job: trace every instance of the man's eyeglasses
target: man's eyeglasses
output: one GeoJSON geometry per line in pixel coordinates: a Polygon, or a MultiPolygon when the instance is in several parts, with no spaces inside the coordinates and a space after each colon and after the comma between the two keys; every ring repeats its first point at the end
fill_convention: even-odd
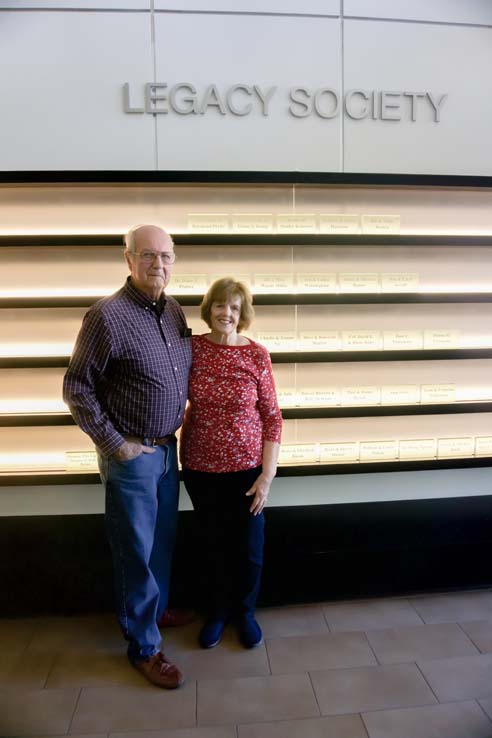
{"type": "Polygon", "coordinates": [[[129,251],[129,253],[138,257],[146,264],[152,264],[156,258],[160,258],[163,263],[167,265],[175,263],[176,254],[172,251],[158,252],[145,251],[141,252],[129,251]]]}

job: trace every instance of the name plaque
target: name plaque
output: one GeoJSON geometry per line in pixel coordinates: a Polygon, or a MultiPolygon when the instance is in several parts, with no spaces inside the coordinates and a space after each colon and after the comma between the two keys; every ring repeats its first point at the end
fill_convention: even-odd
{"type": "Polygon", "coordinates": [[[173,274],[172,281],[172,290],[176,295],[183,294],[202,294],[206,292],[208,288],[207,279],[207,274],[173,274]]]}
{"type": "Polygon", "coordinates": [[[382,336],[380,331],[366,330],[360,330],[356,331],[342,331],[342,350],[380,350],[382,347],[382,336]]]}
{"type": "Polygon", "coordinates": [[[260,273],[254,275],[254,286],[255,292],[259,293],[263,292],[270,293],[276,293],[293,292],[294,284],[294,278],[292,273],[260,273]]]}
{"type": "Polygon", "coordinates": [[[212,233],[223,233],[229,231],[229,214],[204,214],[188,214],[188,220],[187,227],[189,232],[212,233]]]}
{"type": "Polygon", "coordinates": [[[337,289],[337,273],[298,273],[296,279],[296,284],[298,292],[311,293],[336,293],[337,289]]]}
{"type": "Polygon", "coordinates": [[[372,406],[375,405],[379,405],[381,400],[381,391],[379,386],[348,386],[346,387],[342,387],[342,397],[341,401],[343,406],[366,405],[372,406]]]}
{"type": "Polygon", "coordinates": [[[339,273],[339,282],[340,292],[345,293],[354,293],[358,292],[369,293],[377,293],[380,291],[379,284],[379,277],[378,273],[339,273]]]}
{"type": "Polygon", "coordinates": [[[299,400],[301,406],[323,407],[331,407],[340,405],[340,393],[338,388],[334,387],[332,388],[317,388],[301,389],[299,392],[299,400]]]}
{"type": "Polygon", "coordinates": [[[257,332],[257,341],[265,346],[268,350],[273,352],[278,351],[295,351],[297,342],[296,337],[296,331],[285,331],[281,333],[269,331],[263,331],[261,332],[257,332]]]}
{"type": "Polygon", "coordinates": [[[461,338],[461,332],[454,330],[426,330],[424,333],[424,349],[455,349],[460,348],[461,338]]]}
{"type": "Polygon", "coordinates": [[[375,215],[362,215],[361,219],[362,231],[365,234],[400,234],[400,215],[375,215]]]}
{"type": "Polygon", "coordinates": [[[319,448],[318,444],[288,444],[280,446],[279,461],[282,464],[300,464],[317,463],[319,460],[319,448]]]}
{"type": "Polygon", "coordinates": [[[420,387],[417,385],[383,385],[381,389],[381,401],[382,405],[405,404],[418,404],[420,401],[420,387]]]}
{"type": "Polygon", "coordinates": [[[413,292],[417,292],[419,288],[419,274],[415,272],[407,272],[405,273],[381,273],[380,277],[381,281],[381,289],[383,293],[413,292]]]}
{"type": "Polygon", "coordinates": [[[461,437],[459,438],[444,438],[438,439],[438,458],[461,457],[472,457],[474,454],[475,443],[473,437],[461,437]]]}
{"type": "Polygon", "coordinates": [[[231,216],[232,222],[232,232],[245,234],[252,233],[273,233],[273,214],[248,214],[234,214],[231,216]]]}
{"type": "Polygon", "coordinates": [[[421,402],[430,404],[433,403],[439,403],[448,402],[452,403],[456,401],[456,386],[453,384],[425,384],[421,386],[421,402]]]}
{"type": "Polygon", "coordinates": [[[417,350],[423,348],[423,334],[419,331],[383,331],[383,344],[384,350],[417,350]]]}
{"type": "Polygon", "coordinates": [[[316,214],[277,214],[277,232],[280,233],[290,234],[295,233],[316,233],[316,214]]]}
{"type": "Polygon", "coordinates": [[[65,454],[65,471],[69,472],[76,471],[85,471],[89,472],[94,471],[98,471],[97,457],[95,451],[67,451],[65,454]]]}
{"type": "Polygon", "coordinates": [[[322,214],[319,215],[319,232],[322,234],[356,234],[360,232],[360,220],[358,215],[350,214],[322,214]]]}
{"type": "Polygon", "coordinates": [[[277,389],[277,394],[278,400],[280,407],[294,407],[298,405],[298,394],[296,390],[292,388],[286,388],[282,389],[277,389]]]}
{"type": "Polygon", "coordinates": [[[334,463],[355,462],[359,460],[359,442],[342,442],[338,443],[320,443],[320,463],[334,463]]]}
{"type": "Polygon", "coordinates": [[[339,331],[302,331],[299,335],[298,345],[300,350],[313,351],[319,351],[323,350],[330,351],[339,351],[341,347],[339,331]]]}
{"type": "Polygon", "coordinates": [[[480,456],[492,456],[492,436],[480,436],[475,438],[475,455],[480,456]]]}
{"type": "Polygon", "coordinates": [[[399,444],[399,454],[400,460],[407,459],[426,459],[435,458],[437,454],[437,439],[411,439],[409,440],[401,440],[399,444]]]}
{"type": "Polygon", "coordinates": [[[365,461],[398,460],[398,441],[394,440],[388,440],[386,441],[376,441],[360,442],[360,460],[365,461]]]}

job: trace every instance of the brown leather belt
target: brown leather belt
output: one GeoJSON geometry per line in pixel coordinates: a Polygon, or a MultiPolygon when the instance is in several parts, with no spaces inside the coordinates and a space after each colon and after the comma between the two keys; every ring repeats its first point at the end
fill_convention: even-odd
{"type": "Polygon", "coordinates": [[[176,438],[174,434],[169,434],[162,437],[147,437],[125,436],[125,440],[142,444],[148,446],[162,446],[167,445],[171,442],[176,438]]]}

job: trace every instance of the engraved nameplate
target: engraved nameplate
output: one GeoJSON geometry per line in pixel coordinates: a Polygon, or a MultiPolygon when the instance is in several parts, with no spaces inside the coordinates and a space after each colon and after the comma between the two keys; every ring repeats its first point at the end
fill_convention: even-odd
{"type": "Polygon", "coordinates": [[[398,459],[398,442],[395,440],[389,440],[387,441],[376,441],[360,442],[360,461],[381,461],[398,459]]]}
{"type": "Polygon", "coordinates": [[[492,456],[492,436],[480,436],[475,438],[475,454],[478,456],[492,456]]]}
{"type": "Polygon", "coordinates": [[[399,446],[399,454],[400,460],[409,459],[428,459],[435,458],[437,454],[437,439],[410,439],[400,441],[399,446]]]}
{"type": "Polygon", "coordinates": [[[294,285],[294,278],[292,273],[261,273],[254,275],[254,290],[258,293],[264,292],[269,293],[283,293],[285,292],[292,293],[294,285]]]}
{"type": "Polygon", "coordinates": [[[342,406],[367,405],[380,405],[381,394],[380,387],[367,385],[369,386],[350,386],[342,387],[342,406]]]}
{"type": "Polygon", "coordinates": [[[322,214],[319,215],[319,232],[322,234],[357,234],[360,230],[360,220],[358,215],[346,214],[322,214]]]}
{"type": "Polygon", "coordinates": [[[277,233],[316,233],[316,218],[315,214],[279,214],[277,217],[277,233]]]}
{"type": "Polygon", "coordinates": [[[368,293],[377,293],[380,291],[379,282],[379,277],[378,273],[339,273],[339,282],[340,292],[345,293],[355,293],[359,292],[368,293]]]}
{"type": "Polygon", "coordinates": [[[342,350],[380,350],[382,347],[382,336],[380,331],[366,330],[353,330],[349,331],[342,331],[342,350]]]}
{"type": "Polygon", "coordinates": [[[412,292],[417,292],[419,288],[419,274],[414,272],[396,273],[381,273],[380,277],[381,281],[381,291],[384,293],[412,292]]]}
{"type": "Polygon", "coordinates": [[[188,214],[188,224],[187,222],[188,231],[206,233],[210,232],[215,233],[221,233],[228,232],[229,228],[229,214],[210,214],[204,213],[202,214],[188,214]]]}
{"type": "Polygon", "coordinates": [[[365,234],[400,234],[400,215],[375,215],[362,215],[361,219],[362,231],[365,234]]]}
{"type": "Polygon", "coordinates": [[[299,335],[298,345],[300,350],[313,351],[337,351],[341,348],[339,331],[321,331],[302,331],[299,335]]]}
{"type": "Polygon", "coordinates": [[[340,463],[357,462],[359,458],[359,442],[342,442],[338,443],[320,443],[320,463],[340,463]]]}
{"type": "Polygon", "coordinates": [[[381,405],[416,404],[420,403],[420,386],[416,385],[383,385],[381,388],[381,405]]]}
{"type": "Polygon", "coordinates": [[[451,403],[456,401],[456,386],[453,384],[425,384],[421,386],[421,403],[451,403]]]}
{"type": "Polygon", "coordinates": [[[65,471],[69,472],[78,471],[85,471],[89,472],[98,470],[96,451],[67,451],[65,454],[65,471]]]}
{"type": "Polygon", "coordinates": [[[461,332],[453,330],[426,330],[424,333],[424,349],[456,349],[460,347],[461,337],[461,332]]]}
{"type": "Polygon", "coordinates": [[[474,454],[474,446],[475,448],[474,438],[470,437],[461,437],[459,438],[443,438],[438,440],[438,458],[459,457],[472,457],[474,454]]]}
{"type": "Polygon", "coordinates": [[[261,332],[257,332],[257,341],[265,346],[270,351],[295,351],[297,342],[295,331],[284,331],[280,333],[271,331],[263,331],[261,332]]]}
{"type": "Polygon", "coordinates": [[[296,284],[298,292],[303,293],[312,293],[316,292],[323,293],[335,293],[337,289],[337,277],[336,273],[297,273],[296,284]]]}
{"type": "Polygon", "coordinates": [[[282,464],[300,464],[317,463],[319,459],[319,448],[318,444],[287,444],[280,447],[279,462],[282,464]]]}
{"type": "Polygon", "coordinates": [[[423,334],[419,331],[383,331],[383,342],[384,350],[415,350],[422,349],[423,345],[423,334]]]}
{"type": "Polygon", "coordinates": [[[334,387],[332,388],[317,388],[301,389],[299,392],[299,401],[301,406],[320,407],[332,407],[340,404],[340,393],[338,388],[334,387]]]}
{"type": "Polygon", "coordinates": [[[208,288],[207,279],[207,274],[173,274],[172,283],[172,290],[176,295],[183,294],[202,294],[206,292],[208,288]]]}
{"type": "Polygon", "coordinates": [[[252,233],[273,233],[273,214],[234,214],[231,216],[232,224],[232,232],[245,234],[252,233]]]}

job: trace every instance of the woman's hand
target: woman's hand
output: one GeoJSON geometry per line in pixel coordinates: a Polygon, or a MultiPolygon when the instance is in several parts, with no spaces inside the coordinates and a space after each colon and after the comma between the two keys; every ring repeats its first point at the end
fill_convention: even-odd
{"type": "Polygon", "coordinates": [[[246,492],[246,496],[255,496],[249,511],[255,515],[260,514],[266,504],[272,479],[262,473],[258,477],[250,489],[246,492]]]}

